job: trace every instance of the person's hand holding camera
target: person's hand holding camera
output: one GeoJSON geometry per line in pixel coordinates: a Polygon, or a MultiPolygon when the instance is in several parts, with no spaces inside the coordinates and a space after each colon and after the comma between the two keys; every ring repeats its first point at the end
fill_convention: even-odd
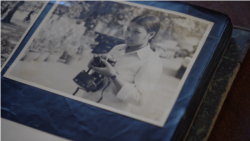
{"type": "MultiPolygon", "coordinates": [[[[89,68],[92,68],[96,66],[93,66],[93,62],[95,57],[96,58],[99,57],[105,59],[109,56],[106,54],[97,54],[99,55],[94,55],[94,59],[93,57],[89,62],[88,65],[89,68]]],[[[99,61],[99,63],[100,63],[100,62],[99,61]]],[[[97,64],[98,64],[98,63],[97,62],[97,64]]]]}
{"type": "Polygon", "coordinates": [[[105,67],[94,67],[93,65],[91,66],[94,71],[98,73],[107,77],[112,77],[110,76],[116,75],[116,72],[114,68],[110,63],[103,59],[100,60],[107,66],[105,67]]]}
{"type": "Polygon", "coordinates": [[[99,56],[94,56],[94,58],[89,62],[88,66],[95,71],[95,72],[105,76],[112,79],[114,84],[118,89],[118,90],[122,88],[125,84],[126,83],[116,72],[116,71],[113,66],[114,66],[116,62],[112,56],[104,55],[97,55],[99,56]],[[109,57],[108,59],[106,58],[109,57]]]}

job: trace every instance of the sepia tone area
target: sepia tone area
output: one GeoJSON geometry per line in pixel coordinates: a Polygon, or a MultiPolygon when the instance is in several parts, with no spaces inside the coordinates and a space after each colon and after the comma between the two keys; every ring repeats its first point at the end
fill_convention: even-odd
{"type": "MultiPolygon", "coordinates": [[[[240,140],[245,141],[250,140],[249,131],[250,133],[250,111],[249,107],[250,103],[250,89],[249,85],[250,81],[250,77],[249,73],[250,67],[250,52],[249,50],[243,62],[230,90],[220,112],[213,129],[207,141],[219,141],[223,140],[238,141],[240,140]]],[[[245,27],[246,28],[250,28],[250,11],[249,6],[250,8],[250,2],[227,2],[223,1],[217,2],[213,2],[188,2],[187,3],[196,5],[227,14],[231,19],[233,24],[237,26],[245,27]]]]}

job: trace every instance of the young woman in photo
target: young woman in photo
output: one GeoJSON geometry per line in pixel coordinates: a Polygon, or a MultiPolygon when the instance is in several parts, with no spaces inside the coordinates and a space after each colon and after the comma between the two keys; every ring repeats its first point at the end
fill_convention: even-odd
{"type": "Polygon", "coordinates": [[[111,79],[111,82],[107,88],[103,91],[103,88],[95,92],[91,92],[84,94],[84,98],[89,100],[98,102],[105,105],[118,109],[128,111],[130,110],[130,104],[139,106],[144,104],[148,99],[148,95],[152,95],[162,72],[162,65],[161,61],[159,57],[150,47],[150,42],[155,36],[159,30],[160,26],[160,22],[158,18],[154,16],[138,16],[133,19],[128,26],[125,35],[125,44],[118,45],[113,48],[108,54],[117,60],[117,61],[114,67],[108,63],[104,58],[102,61],[106,66],[105,68],[90,66],[94,71],[105,76],[104,85],[105,87],[111,79]]]}

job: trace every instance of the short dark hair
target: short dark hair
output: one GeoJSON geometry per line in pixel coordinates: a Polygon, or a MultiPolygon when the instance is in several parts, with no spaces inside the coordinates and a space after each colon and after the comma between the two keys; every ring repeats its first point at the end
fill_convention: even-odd
{"type": "Polygon", "coordinates": [[[135,22],[135,23],[144,27],[148,33],[151,32],[156,32],[155,36],[157,34],[160,28],[160,22],[159,18],[158,18],[154,16],[144,15],[140,15],[142,16],[138,16],[131,20],[131,22],[135,22]]]}

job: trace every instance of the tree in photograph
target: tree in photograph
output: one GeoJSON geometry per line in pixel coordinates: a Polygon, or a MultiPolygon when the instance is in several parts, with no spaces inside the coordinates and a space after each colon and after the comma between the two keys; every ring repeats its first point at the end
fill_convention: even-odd
{"type": "Polygon", "coordinates": [[[0,5],[3,5],[4,0],[1,0],[0,3],[0,5]]]}
{"type": "Polygon", "coordinates": [[[54,17],[53,16],[53,14],[59,15],[58,16],[57,21],[66,13],[68,12],[68,7],[60,5],[55,9],[55,10],[50,18],[54,17]]]}
{"type": "Polygon", "coordinates": [[[83,7],[77,3],[73,5],[69,8],[68,15],[69,18],[78,18],[83,10],[83,7]]]}
{"type": "Polygon", "coordinates": [[[7,5],[1,12],[1,16],[2,16],[8,11],[9,5],[7,5]]]}
{"type": "Polygon", "coordinates": [[[2,22],[9,23],[10,23],[11,20],[14,14],[17,10],[19,7],[20,6],[25,3],[23,2],[25,1],[19,1],[13,8],[13,9],[9,11],[7,15],[2,21],[2,22]]]}

